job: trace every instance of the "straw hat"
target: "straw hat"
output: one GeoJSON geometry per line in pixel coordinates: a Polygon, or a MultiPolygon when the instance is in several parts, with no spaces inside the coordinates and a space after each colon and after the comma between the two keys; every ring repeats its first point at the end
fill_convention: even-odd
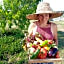
{"type": "Polygon", "coordinates": [[[46,13],[50,14],[51,14],[51,15],[50,19],[58,17],[62,15],[63,13],[59,11],[53,11],[52,8],[51,8],[49,3],[45,2],[40,2],[37,6],[36,13],[27,15],[26,18],[29,19],[34,20],[38,20],[38,14],[44,14],[44,13],[48,14],[46,13]]]}

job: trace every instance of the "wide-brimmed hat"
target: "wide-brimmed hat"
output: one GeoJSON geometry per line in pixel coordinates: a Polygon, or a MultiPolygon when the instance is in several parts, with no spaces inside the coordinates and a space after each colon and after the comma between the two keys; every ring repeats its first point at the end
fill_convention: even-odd
{"type": "Polygon", "coordinates": [[[63,13],[60,11],[53,11],[51,7],[50,8],[50,4],[46,2],[40,2],[37,6],[36,13],[27,15],[26,18],[29,19],[34,20],[38,20],[38,15],[41,14],[45,14],[43,13],[47,14],[51,14],[50,19],[58,17],[62,15],[63,13]]]}

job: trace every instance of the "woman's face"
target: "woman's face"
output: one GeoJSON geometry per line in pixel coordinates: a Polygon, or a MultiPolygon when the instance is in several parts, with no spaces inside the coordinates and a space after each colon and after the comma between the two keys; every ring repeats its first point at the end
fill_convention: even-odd
{"type": "Polygon", "coordinates": [[[39,20],[42,21],[48,21],[49,19],[49,14],[39,14],[39,20]]]}

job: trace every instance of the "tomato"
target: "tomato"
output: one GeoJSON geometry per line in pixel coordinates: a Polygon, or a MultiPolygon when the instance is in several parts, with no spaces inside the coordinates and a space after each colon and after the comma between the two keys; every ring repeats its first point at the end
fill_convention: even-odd
{"type": "Polygon", "coordinates": [[[47,50],[43,48],[41,48],[39,55],[38,53],[38,58],[41,59],[45,59],[47,55],[47,50]]]}
{"type": "Polygon", "coordinates": [[[60,58],[59,53],[59,51],[58,51],[55,56],[55,58],[60,58]]]}
{"type": "Polygon", "coordinates": [[[41,48],[40,52],[46,55],[47,55],[47,50],[45,48],[41,48]]]}
{"type": "Polygon", "coordinates": [[[38,58],[41,59],[45,59],[46,58],[46,54],[40,52],[38,55],[38,58]]]}

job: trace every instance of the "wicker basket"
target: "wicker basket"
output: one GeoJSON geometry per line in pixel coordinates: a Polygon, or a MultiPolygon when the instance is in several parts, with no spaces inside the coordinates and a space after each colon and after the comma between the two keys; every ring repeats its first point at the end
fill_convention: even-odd
{"type": "Polygon", "coordinates": [[[57,64],[58,64],[59,61],[61,64],[62,64],[63,59],[61,58],[53,58],[49,59],[30,59],[28,60],[28,64],[37,63],[44,63],[53,62],[57,64]]]}

